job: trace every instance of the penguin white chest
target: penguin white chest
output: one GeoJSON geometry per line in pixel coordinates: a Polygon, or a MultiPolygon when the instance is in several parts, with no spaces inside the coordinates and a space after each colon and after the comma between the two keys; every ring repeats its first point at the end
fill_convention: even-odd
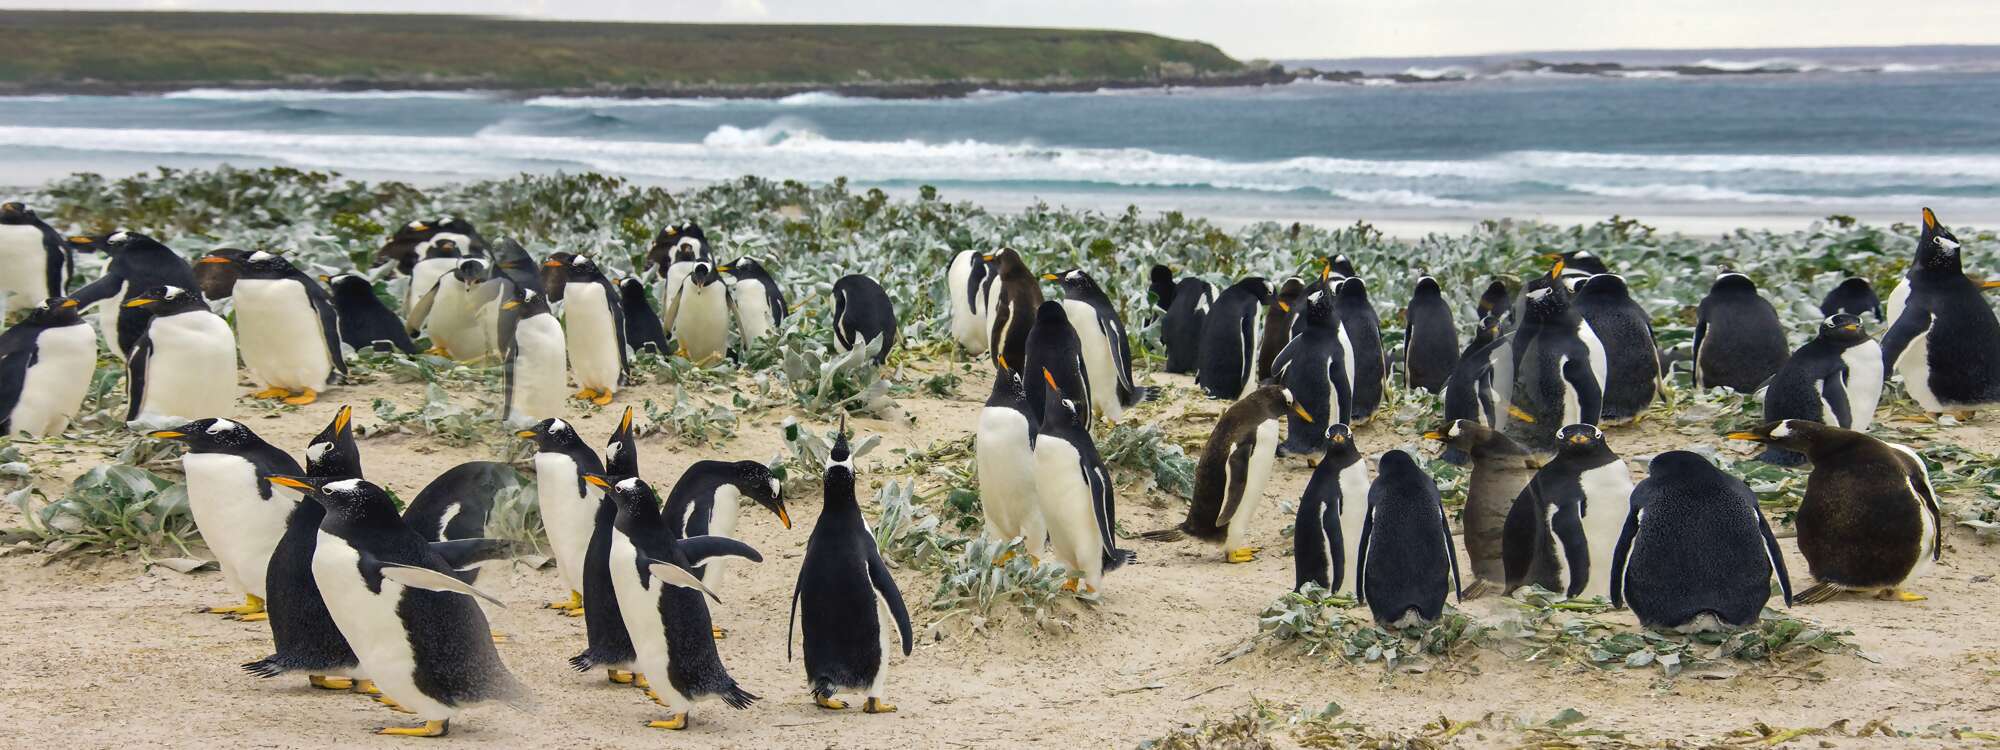
{"type": "Polygon", "coordinates": [[[0,306],[0,313],[35,306],[47,297],[47,254],[43,244],[43,235],[38,227],[24,225],[0,225],[0,262],[9,272],[0,276],[0,306]]]}
{"type": "Polygon", "coordinates": [[[405,293],[402,315],[406,320],[411,316],[419,301],[441,282],[443,278],[459,265],[460,258],[434,258],[419,261],[413,268],[410,277],[410,281],[405,293]]]}
{"type": "Polygon", "coordinates": [[[641,583],[638,572],[639,552],[626,535],[615,530],[611,534],[608,562],[614,592],[624,625],[633,644],[635,658],[633,664],[638,671],[651,675],[663,697],[674,692],[667,679],[669,657],[664,624],[659,606],[662,582],[651,578],[645,583],[641,583]]]}
{"type": "Polygon", "coordinates": [[[115,294],[99,302],[96,310],[98,329],[108,348],[122,360],[126,359],[130,354],[119,346],[117,322],[123,310],[124,303],[133,290],[129,281],[121,281],[119,289],[115,294]]]}
{"type": "Polygon", "coordinates": [[[9,416],[9,432],[34,437],[57,434],[65,430],[79,409],[91,382],[96,362],[96,336],[88,324],[79,323],[45,330],[35,338],[35,362],[27,369],[18,399],[9,416]]]}
{"type": "Polygon", "coordinates": [[[949,268],[947,289],[950,299],[951,321],[953,336],[967,351],[976,356],[987,349],[986,332],[988,321],[973,297],[970,278],[977,255],[977,251],[967,250],[956,254],[949,268]]]}
{"type": "Polygon", "coordinates": [[[681,292],[680,308],[674,328],[674,335],[686,351],[688,360],[699,363],[724,357],[727,351],[729,324],[729,293],[722,283],[712,283],[705,286],[685,283],[681,292]]]}
{"type": "Polygon", "coordinates": [[[1581,519],[1590,561],[1588,578],[1581,593],[1583,597],[1609,597],[1610,568],[1614,550],[1630,508],[1630,497],[1633,487],[1629,470],[1621,459],[1581,473],[1580,480],[1586,503],[1581,519]]]}
{"type": "Polygon", "coordinates": [[[344,538],[322,531],[318,532],[311,570],[332,619],[355,653],[359,667],[355,676],[370,679],[388,696],[426,718],[444,718],[456,714],[456,709],[443,705],[423,694],[416,686],[417,665],[409,631],[399,608],[406,587],[386,578],[379,580],[379,591],[371,591],[361,574],[360,555],[344,538]]]}
{"type": "Polygon", "coordinates": [[[1097,525],[1094,497],[1085,475],[1080,453],[1071,443],[1058,437],[1043,435],[1038,438],[1034,449],[1036,494],[1055,554],[1063,562],[1078,571],[1087,572],[1102,565],[1102,542],[1097,525]]]}
{"type": "Polygon", "coordinates": [[[563,309],[571,368],[580,386],[587,389],[615,391],[619,384],[621,364],[617,332],[618,321],[613,318],[612,308],[602,285],[591,283],[571,283],[566,285],[563,309]]]}
{"type": "Polygon", "coordinates": [[[146,331],[152,345],[145,367],[144,387],[140,395],[140,416],[169,416],[187,419],[229,416],[234,412],[237,352],[235,334],[223,318],[205,310],[193,310],[152,319],[146,331]]]}
{"type": "Polygon", "coordinates": [[[1124,409],[1117,396],[1120,371],[1113,350],[1115,344],[1106,333],[1095,307],[1080,301],[1066,300],[1061,303],[1067,318],[1078,334],[1082,358],[1086,366],[1090,391],[1090,399],[1100,413],[1107,418],[1116,420],[1124,409]]]}
{"type": "MultiPolygon", "coordinates": [[[[1237,549],[1248,545],[1248,539],[1275,461],[1276,448],[1279,441],[1279,420],[1271,419],[1264,421],[1257,427],[1245,470],[1242,486],[1242,495],[1231,518],[1217,520],[1227,525],[1226,549],[1237,549]]],[[[1235,486],[1234,477],[1224,487],[1235,486]]]]}
{"type": "Polygon", "coordinates": [[[1601,340],[1589,323],[1579,322],[1578,335],[1588,353],[1588,360],[1600,393],[1604,391],[1608,383],[1608,357],[1606,349],[1601,340]]]}
{"type": "Polygon", "coordinates": [[[1347,572],[1341,584],[1339,593],[1354,594],[1359,579],[1354,573],[1359,556],[1361,533],[1367,513],[1367,497],[1371,485],[1366,459],[1357,459],[1353,464],[1341,470],[1338,477],[1341,494],[1341,505],[1338,515],[1347,572]]]}
{"type": "Polygon", "coordinates": [[[256,466],[240,456],[218,453],[188,453],[181,458],[187,481],[191,515],[232,590],[261,597],[266,595],[265,580],[269,559],[283,533],[285,522],[300,496],[293,491],[273,486],[269,500],[260,495],[256,466]]]}
{"type": "Polygon", "coordinates": [[[676,326],[681,295],[685,281],[691,274],[697,264],[695,261],[678,261],[669,265],[662,284],[662,294],[663,326],[670,331],[676,326]]]}
{"type": "Polygon", "coordinates": [[[516,422],[533,422],[561,415],[566,395],[568,375],[566,338],[561,326],[552,315],[540,314],[519,321],[515,329],[515,348],[512,359],[508,364],[512,378],[511,408],[508,418],[516,422]]]}
{"type": "Polygon", "coordinates": [[[745,279],[738,282],[732,294],[738,327],[742,339],[746,341],[759,339],[771,334],[776,324],[766,288],[762,281],[755,279],[745,279]]]}
{"type": "Polygon", "coordinates": [[[455,277],[439,282],[425,328],[430,336],[444,347],[454,359],[463,361],[478,358],[488,353],[490,340],[484,325],[485,300],[477,294],[477,287],[469,287],[455,277]]]}
{"type": "Polygon", "coordinates": [[[234,292],[242,357],[253,378],[262,385],[295,391],[325,389],[332,371],[332,363],[318,313],[300,282],[290,279],[240,279],[234,292]]]}
{"type": "Polygon", "coordinates": [[[1884,332],[1892,327],[1899,318],[1906,307],[1911,291],[1907,275],[1897,278],[1897,283],[1885,305],[1887,317],[1884,321],[1884,332]]]}
{"type": "Polygon", "coordinates": [[[1881,348],[1878,342],[1871,339],[1842,352],[1842,359],[1849,371],[1845,385],[1851,419],[1848,429],[1865,432],[1871,426],[1883,387],[1884,377],[1881,348]]]}
{"type": "MultiPolygon", "coordinates": [[[[988,536],[1000,540],[1029,536],[1030,519],[1038,519],[1032,525],[1039,531],[1040,510],[1036,484],[1036,456],[1030,444],[1028,421],[1020,411],[1004,407],[986,407],[980,414],[974,444],[982,510],[988,536]]],[[[1030,554],[1038,551],[1044,541],[1038,537],[1023,540],[1030,554]]]]}
{"type": "Polygon", "coordinates": [[[570,591],[582,591],[583,563],[589,539],[594,529],[594,516],[601,491],[593,487],[579,494],[578,464],[569,455],[553,452],[538,452],[535,457],[538,508],[558,567],[559,576],[570,591]]]}

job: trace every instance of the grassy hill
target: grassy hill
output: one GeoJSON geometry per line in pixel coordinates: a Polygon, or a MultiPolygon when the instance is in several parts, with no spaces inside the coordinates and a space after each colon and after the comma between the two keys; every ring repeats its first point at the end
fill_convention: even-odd
{"type": "Polygon", "coordinates": [[[231,13],[9,11],[0,15],[0,37],[9,51],[0,57],[0,87],[18,90],[155,90],[193,85],[464,87],[530,91],[767,89],[998,82],[1020,83],[1182,81],[1256,74],[1208,44],[1124,31],[965,27],[736,25],[555,22],[467,16],[231,13]]]}

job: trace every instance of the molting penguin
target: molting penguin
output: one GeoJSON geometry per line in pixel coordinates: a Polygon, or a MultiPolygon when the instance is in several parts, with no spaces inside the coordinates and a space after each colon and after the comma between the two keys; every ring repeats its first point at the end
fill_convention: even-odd
{"type": "MultiPolygon", "coordinates": [[[[268,566],[266,607],[274,645],[273,655],[241,666],[246,671],[265,679],[292,672],[307,672],[310,686],[325,689],[351,689],[359,660],[330,614],[313,573],[313,559],[325,510],[318,502],[303,500],[294,504],[268,566]]],[[[359,451],[351,428],[351,409],[344,405],[325,429],[311,440],[306,449],[308,476],[321,480],[358,479],[362,476],[359,451]]]]}
{"type": "Polygon", "coordinates": [[[0,282],[0,321],[10,316],[13,310],[34,307],[46,299],[64,296],[67,282],[74,269],[73,253],[60,235],[22,202],[0,203],[0,262],[9,271],[0,282]]]}
{"type": "MultiPolygon", "coordinates": [[[[1448,449],[1455,450],[1469,459],[1473,466],[1467,482],[1462,519],[1464,540],[1475,582],[1468,589],[1468,595],[1477,596],[1489,588],[1501,589],[1508,579],[1504,560],[1506,527],[1517,506],[1523,513],[1533,510],[1517,500],[1537,472],[1528,450],[1501,433],[1471,420],[1457,418],[1441,429],[1424,433],[1426,439],[1442,441],[1448,449]]],[[[1522,522],[1532,523],[1532,516],[1522,522]]]]}
{"type": "Polygon", "coordinates": [[[1478,300],[1475,309],[1476,313],[1482,320],[1490,316],[1503,316],[1511,314],[1514,307],[1513,295],[1505,281],[1498,279],[1491,281],[1478,300]]]}
{"type": "MultiPolygon", "coordinates": [[[[1502,424],[1498,410],[1501,397],[1496,387],[1495,361],[1498,356],[1511,356],[1511,351],[1505,348],[1510,334],[1501,334],[1499,315],[1489,315],[1481,319],[1472,342],[1461,356],[1446,384],[1443,402],[1443,417],[1448,421],[1464,420],[1483,426],[1497,428],[1502,424]]],[[[1459,447],[1447,442],[1440,459],[1455,465],[1463,465],[1469,456],[1459,447]]]]}
{"type": "MultiPolygon", "coordinates": [[[[1083,361],[1089,376],[1089,400],[1101,416],[1115,422],[1125,410],[1145,399],[1146,389],[1137,385],[1132,369],[1130,346],[1124,323],[1110,299],[1087,273],[1080,269],[1071,269],[1060,273],[1044,275],[1044,279],[1059,282],[1064,291],[1061,306],[1080,342],[1083,361]]],[[[1027,372],[1036,372],[1037,366],[1029,362],[1027,372]]]]}
{"type": "Polygon", "coordinates": [[[693,269],[693,264],[698,262],[715,263],[713,253],[702,229],[692,221],[685,221],[677,225],[668,225],[658,233],[646,256],[647,265],[656,269],[662,280],[662,304],[668,315],[662,322],[665,330],[672,330],[676,322],[672,315],[677,309],[678,295],[687,276],[693,269]]]}
{"type": "MultiPolygon", "coordinates": [[[[718,536],[730,537],[736,529],[743,499],[748,499],[772,513],[786,530],[791,528],[791,521],[781,494],[781,485],[764,463],[748,460],[729,462],[712,460],[696,461],[683,473],[670,492],[662,512],[665,523],[680,537],[718,536]]],[[[703,567],[698,575],[711,593],[722,590],[723,561],[718,560],[703,567]]]]}
{"type": "Polygon", "coordinates": [[[1604,385],[1601,420],[1602,424],[1617,425],[1637,421],[1650,406],[1659,388],[1664,371],[1648,313],[1631,298],[1624,278],[1614,274],[1597,274],[1582,280],[1577,287],[1573,302],[1584,323],[1604,347],[1606,369],[1602,374],[1604,385]]]}
{"type": "Polygon", "coordinates": [[[411,221],[400,227],[387,243],[375,253],[371,267],[395,264],[397,273],[413,275],[415,267],[424,259],[433,239],[442,238],[453,242],[460,251],[475,255],[483,255],[487,250],[487,243],[470,221],[459,217],[447,216],[439,219],[411,221]]]}
{"type": "Polygon", "coordinates": [[[546,608],[562,610],[571,616],[581,616],[584,561],[592,531],[593,517],[598,508],[601,490],[585,480],[587,475],[604,473],[603,463],[570,424],[562,419],[551,418],[516,433],[517,437],[537,443],[534,458],[539,510],[560,578],[571,594],[569,598],[548,604],[546,608]]]}
{"type": "Polygon", "coordinates": [[[568,382],[567,339],[563,329],[550,310],[546,297],[530,289],[516,289],[517,297],[502,304],[503,311],[514,317],[511,339],[503,342],[505,421],[511,424],[527,424],[562,415],[568,382]]]}
{"type": "Polygon", "coordinates": [[[405,325],[409,333],[426,332],[433,344],[432,351],[459,361],[479,361],[499,350],[500,306],[511,295],[508,277],[496,274],[491,262],[483,258],[461,258],[453,269],[439,280],[417,305],[405,325]]]}
{"type": "Polygon", "coordinates": [[[883,364],[897,342],[899,324],[892,301],[879,283],[866,275],[852,274],[838,280],[833,287],[834,307],[833,324],[836,347],[842,352],[879,344],[879,351],[872,357],[877,365],[883,364]]]}
{"type": "Polygon", "coordinates": [[[990,322],[982,290],[988,266],[983,260],[981,251],[965,250],[955,254],[947,270],[947,292],[951,314],[951,329],[953,337],[969,355],[978,356],[985,353],[989,345],[987,339],[990,334],[990,322]]]}
{"type": "Polygon", "coordinates": [[[1274,463],[1280,419],[1288,412],[1299,413],[1310,422],[1312,417],[1303,414],[1288,390],[1276,385],[1267,385],[1250,393],[1221,414],[1197,462],[1194,492],[1187,518],[1177,528],[1147,533],[1144,538],[1155,541],[1172,541],[1187,536],[1223,544],[1227,563],[1246,563],[1253,560],[1258,549],[1249,545],[1250,529],[1274,463]]]}
{"type": "Polygon", "coordinates": [[[1628,466],[1606,445],[1602,431],[1589,424],[1571,424],[1558,432],[1560,447],[1555,458],[1533,475],[1506,518],[1502,548],[1507,593],[1530,583],[1572,598],[1610,596],[1610,559],[1624,525],[1633,486],[1628,466]]]}
{"type": "Polygon", "coordinates": [[[888,654],[882,642],[886,628],[881,615],[886,608],[898,632],[904,656],[910,655],[913,645],[912,629],[903,598],[861,513],[855,493],[855,477],[844,424],[829,455],[824,477],[823,510],[809,539],[792,600],[792,614],[788,616],[788,661],[794,620],[800,626],[808,684],[816,705],[829,710],[844,710],[848,704],[833,697],[842,690],[864,691],[864,713],[894,712],[897,707],[884,701],[888,654]]]}
{"type": "Polygon", "coordinates": [[[336,311],[341,340],[358,351],[372,347],[380,351],[387,351],[391,348],[410,355],[419,351],[405,329],[404,323],[375,294],[373,282],[359,274],[348,273],[321,278],[327,284],[336,311]]]}
{"type": "Polygon", "coordinates": [[[671,304],[675,309],[668,314],[674,321],[673,335],[683,356],[696,363],[705,365],[720,361],[727,356],[731,316],[731,304],[729,290],[714,266],[706,262],[695,262],[689,270],[671,304]]]}
{"type": "MultiPolygon", "coordinates": [[[[1047,372],[1056,389],[1074,398],[1087,426],[1091,423],[1090,418],[1094,392],[1095,380],[1082,348],[1079,333],[1072,325],[1062,303],[1046,300],[1036,312],[1033,326],[1024,343],[1024,373],[1031,378],[1037,373],[1047,372]]],[[[1046,414],[1047,391],[1038,385],[1028,391],[1027,402],[1031,414],[1046,414]]]]}
{"type": "MultiPolygon", "coordinates": [[[[1766,386],[1763,401],[1763,418],[1768,422],[1790,419],[1802,419],[1857,431],[1866,431],[1873,421],[1883,384],[1881,347],[1863,330],[1858,317],[1840,312],[1823,320],[1816,337],[1797,350],[1766,386]]],[[[1779,465],[1796,465],[1804,461],[1803,455],[1778,446],[1767,446],[1757,459],[1779,465]]]]}
{"type": "Polygon", "coordinates": [[[990,346],[999,367],[1019,369],[1024,367],[1028,337],[1044,299],[1037,276],[1029,269],[1019,254],[1010,248],[983,257],[991,266],[986,303],[990,322],[989,336],[990,346]]]}
{"type": "Polygon", "coordinates": [[[998,369],[992,393],[981,411],[974,437],[975,464],[978,476],[981,509],[985,536],[1000,541],[1021,537],[1024,552],[1032,557],[1041,556],[1048,536],[1037,493],[1035,448],[1033,444],[1041,417],[1030,408],[1024,381],[1018,372],[1010,369],[998,369]]]}
{"type": "Polygon", "coordinates": [[[1698,307],[1694,343],[1694,374],[1696,388],[1729,387],[1746,394],[1755,391],[1782,367],[1791,352],[1782,325],[1772,304],[1759,295],[1756,285],[1749,277],[1739,273],[1727,272],[1719,275],[1698,307]]]}
{"type": "Polygon", "coordinates": [[[1874,592],[1881,599],[1909,602],[1926,598],[1902,589],[1909,581],[1927,571],[1941,556],[1944,521],[1923,459],[1910,447],[1881,441],[1858,432],[1790,418],[1769,423],[1750,431],[1730,434],[1729,438],[1755,441],[1805,454],[1814,466],[1795,520],[1798,546],[1818,584],[1799,593],[1801,603],[1815,603],[1831,599],[1842,591],[1874,592]]]}
{"type": "Polygon", "coordinates": [[[624,317],[623,321],[629,345],[635,352],[650,349],[658,354],[664,355],[673,352],[667,342],[667,335],[660,316],[651,305],[650,293],[644,282],[635,277],[627,277],[618,283],[621,311],[624,317]]]}
{"type": "MultiPolygon", "coordinates": [[[[1197,372],[1202,361],[1201,349],[1207,318],[1219,294],[1213,284],[1196,277],[1190,276],[1180,280],[1165,299],[1164,312],[1160,322],[1162,342],[1166,350],[1165,370],[1170,373],[1185,374],[1197,372]]],[[[1164,266],[1156,266],[1156,279],[1158,270],[1164,270],[1164,266]]]]}
{"type": "Polygon", "coordinates": [[[360,671],[388,698],[425,720],[423,726],[381,728],[380,735],[445,736],[450,723],[465,707],[491,701],[522,702],[528,693],[503,664],[491,641],[489,626],[474,597],[500,602],[457,577],[460,568],[473,561],[450,558],[404,523],[387,491],[362,479],[326,480],[279,475],[270,481],[308,493],[326,512],[311,563],[314,577],[333,617],[360,662],[360,671]]]}
{"type": "Polygon", "coordinates": [[[1672,451],[1659,454],[1650,464],[1648,477],[1634,488],[1628,514],[1611,562],[1611,602],[1616,607],[1629,605],[1643,627],[1688,632],[1746,627],[1755,624],[1771,594],[1771,579],[1775,571],[1787,607],[1792,604],[1792,588],[1779,547],[1748,486],[1693,452],[1672,451]]]}
{"type": "Polygon", "coordinates": [[[624,384],[627,361],[627,349],[619,294],[615,286],[587,256],[575,255],[565,259],[553,257],[543,263],[545,267],[560,270],[565,330],[571,369],[580,388],[575,397],[602,406],[610,403],[616,391],[624,384]]]}
{"type": "Polygon", "coordinates": [[[1359,452],[1350,429],[1344,424],[1332,424],[1324,433],[1329,447],[1325,456],[1315,468],[1300,499],[1294,526],[1295,591],[1307,584],[1314,583],[1332,592],[1352,595],[1356,586],[1356,577],[1346,574],[1357,559],[1361,528],[1367,511],[1367,497],[1371,482],[1366,461],[1359,452]]]}
{"type": "Polygon", "coordinates": [[[1379,316],[1368,299],[1365,281],[1357,277],[1343,279],[1334,289],[1334,307],[1347,343],[1352,372],[1353,400],[1350,417],[1354,425],[1365,424],[1380,406],[1388,377],[1387,356],[1381,345],[1382,338],[1379,316]]]}
{"type": "Polygon", "coordinates": [[[1859,277],[1848,277],[1829,292],[1820,303],[1820,310],[1823,315],[1828,316],[1844,313],[1858,317],[1871,314],[1880,322],[1885,321],[1883,303],[1867,279],[1859,277]]]}
{"type": "Polygon", "coordinates": [[[265,387],[254,398],[279,399],[294,405],[309,404],[339,376],[346,375],[336,309],[325,289],[282,257],[262,251],[250,252],[222,250],[202,258],[201,264],[230,263],[239,274],[233,291],[242,360],[254,380],[265,387]]]}
{"type": "Polygon", "coordinates": [[[1073,571],[1067,590],[1100,591],[1103,576],[1137,559],[1133,552],[1116,548],[1115,487],[1087,429],[1084,405],[1065,397],[1052,373],[1043,370],[1043,383],[1048,389],[1045,410],[1034,439],[1036,496],[1055,556],[1073,571]]]}
{"type": "Polygon", "coordinates": [[[1324,431],[1316,425],[1345,424],[1352,407],[1352,361],[1348,358],[1346,337],[1333,311],[1331,293],[1319,289],[1304,298],[1304,327],[1273,361],[1275,377],[1294,397],[1300,408],[1288,416],[1287,440],[1278,448],[1282,453],[1304,455],[1318,452],[1324,445],[1324,431]]]}
{"type": "Polygon", "coordinates": [[[1396,450],[1385,453],[1379,461],[1377,478],[1368,492],[1368,508],[1361,534],[1356,567],[1359,601],[1367,605],[1376,621],[1384,626],[1396,628],[1429,623],[1441,616],[1447,593],[1463,595],[1450,527],[1435,482],[1406,451],[1396,450]]]}
{"type": "MultiPolygon", "coordinates": [[[[583,563],[582,600],[587,639],[586,649],[568,661],[579,673],[601,668],[606,670],[608,681],[619,684],[633,684],[638,681],[633,671],[636,654],[619,606],[609,562],[618,505],[609,494],[600,494],[583,563]]],[[[614,481],[639,475],[639,457],[633,424],[634,408],[628,405],[619,425],[610,437],[604,451],[606,475],[614,481]]]]}
{"type": "Polygon", "coordinates": [[[1443,298],[1440,286],[1433,277],[1426,275],[1419,279],[1404,313],[1406,334],[1404,367],[1407,388],[1420,388],[1435,394],[1442,393],[1460,354],[1457,333],[1449,303],[1443,298]]]}
{"type": "Polygon", "coordinates": [[[227,419],[202,418],[169,430],[150,432],[150,438],[183,442],[189,449],[182,457],[190,512],[209,549],[215,555],[228,588],[246,597],[243,605],[210,608],[209,613],[239,616],[243,620],[266,620],[264,603],[269,561],[285,530],[286,521],[301,496],[295,489],[271,483],[272,475],[294,476],[301,473],[297,462],[288,454],[266,442],[244,425],[227,419]]]}
{"type": "Polygon", "coordinates": [[[415,253],[418,260],[408,273],[410,281],[405,290],[402,313],[404,318],[413,325],[420,325],[419,307],[432,293],[440,282],[458,268],[461,260],[470,255],[466,247],[453,236],[434,236],[417,245],[415,253]]]}
{"type": "Polygon", "coordinates": [[[1502,430],[1522,445],[1545,456],[1559,448],[1550,425],[1593,424],[1599,421],[1608,359],[1602,344],[1574,308],[1570,292],[1559,282],[1560,264],[1548,276],[1535,280],[1526,287],[1520,325],[1511,340],[1511,347],[1495,351],[1494,364],[1498,401],[1506,406],[1502,430]]]}
{"type": "Polygon", "coordinates": [[[1981,295],[1981,285],[1964,276],[1959,241],[1925,208],[1924,229],[1904,285],[1896,291],[1907,299],[1899,308],[1894,295],[1889,305],[1892,322],[1882,341],[1885,369],[1893,368],[1902,378],[1909,393],[1927,413],[1974,411],[2000,402],[2000,322],[1981,295]]]}
{"type": "Polygon", "coordinates": [[[197,289],[197,280],[188,262],[180,255],[160,242],[141,234],[121,230],[102,237],[76,236],[68,238],[69,245],[85,251],[101,250],[111,258],[103,275],[70,295],[86,308],[99,303],[108,303],[98,308],[100,333],[112,351],[122,359],[126,358],[144,331],[145,315],[123,305],[133,296],[150,289],[169,286],[185,289],[197,289]]]}
{"type": "Polygon", "coordinates": [[[235,388],[216,386],[236,383],[237,338],[225,320],[210,309],[199,293],[169,285],[147,290],[128,299],[123,306],[140,312],[141,333],[126,364],[127,421],[160,417],[187,420],[200,416],[229,416],[234,410],[235,388]]]}
{"type": "Polygon", "coordinates": [[[1272,300],[1274,292],[1262,277],[1251,277],[1238,282],[1218,296],[1205,316],[1200,341],[1200,360],[1195,380],[1209,398],[1229,400],[1242,398],[1257,385],[1253,378],[1259,340],[1255,331],[1259,306],[1272,300]]]}
{"type": "Polygon", "coordinates": [[[781,286],[757,258],[743,257],[717,268],[731,284],[731,302],[741,340],[746,343],[774,335],[787,314],[787,302],[781,286]]]}
{"type": "Polygon", "coordinates": [[[1296,318],[1302,311],[1306,289],[1303,280],[1297,277],[1289,277],[1282,282],[1277,289],[1274,302],[1266,309],[1258,351],[1256,378],[1258,382],[1268,382],[1274,378],[1274,360],[1294,336],[1296,318]]]}
{"type": "Polygon", "coordinates": [[[76,415],[88,390],[96,364],[96,335],[79,314],[79,306],[75,299],[57,296],[40,300],[19,324],[0,333],[0,435],[38,437],[61,434],[76,415]]]}

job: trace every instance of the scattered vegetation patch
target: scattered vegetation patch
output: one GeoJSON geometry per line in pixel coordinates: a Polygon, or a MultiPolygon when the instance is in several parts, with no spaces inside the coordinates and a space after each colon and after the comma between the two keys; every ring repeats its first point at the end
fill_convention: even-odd
{"type": "Polygon", "coordinates": [[[6,501],[20,511],[25,526],[0,532],[11,542],[28,541],[50,555],[78,550],[118,554],[136,552],[150,560],[155,552],[167,551],[190,558],[189,545],[199,537],[189,510],[186,486],[135,466],[112,464],[97,465],[74,480],[61,497],[51,500],[32,485],[7,493],[6,501]]]}
{"type": "Polygon", "coordinates": [[[1171,442],[1157,425],[1126,421],[1115,426],[1096,441],[1098,449],[1106,465],[1112,468],[1117,482],[1147,493],[1157,488],[1188,499],[1193,495],[1195,463],[1180,446],[1171,442]]]}
{"type": "Polygon", "coordinates": [[[1519,619],[1505,623],[1500,631],[1524,647],[1516,650],[1517,659],[1581,665],[1602,669],[1658,669],[1665,677],[1675,677],[1688,670],[1711,676],[1729,676],[1732,665],[1771,669],[1787,675],[1819,682],[1825,676],[1817,668],[1827,655],[1861,653],[1848,639],[1852,631],[1831,629],[1777,610],[1766,609],[1756,626],[1735,631],[1691,634],[1668,633],[1612,623],[1598,617],[1611,607],[1601,601],[1564,600],[1557,594],[1536,587],[1507,600],[1519,611],[1519,619]]]}
{"type": "Polygon", "coordinates": [[[1448,606],[1440,617],[1430,624],[1391,630],[1378,625],[1366,609],[1358,608],[1354,598],[1333,593],[1310,583],[1304,589],[1282,595],[1259,615],[1259,632],[1224,659],[1232,659],[1260,646],[1305,655],[1321,655],[1351,664],[1381,663],[1386,671],[1425,672],[1433,665],[1472,671],[1479,647],[1490,644],[1493,629],[1448,606]]]}

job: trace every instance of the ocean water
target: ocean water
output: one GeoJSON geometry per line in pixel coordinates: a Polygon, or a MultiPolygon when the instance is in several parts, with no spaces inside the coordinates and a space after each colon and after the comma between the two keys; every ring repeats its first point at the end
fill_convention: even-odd
{"type": "Polygon", "coordinates": [[[0,185],[27,185],[71,171],[131,172],[155,165],[278,164],[432,182],[533,171],[596,170],[675,185],[752,175],[820,181],[843,177],[860,184],[906,189],[929,183],[952,193],[1026,200],[1042,195],[1100,205],[1209,206],[1226,213],[1317,216],[1692,215],[1820,216],[1839,213],[1908,219],[1920,204],[1982,221],[2000,206],[2000,47],[1536,54],[1540,62],[1618,62],[1625,68],[1598,74],[1561,74],[1512,57],[1301,62],[1321,70],[1362,70],[1376,77],[1357,83],[1306,81],[1280,86],[1055,94],[986,93],[955,100],[871,100],[816,93],[776,100],[520,98],[477,92],[184,91],[157,97],[0,96],[0,185]]]}

